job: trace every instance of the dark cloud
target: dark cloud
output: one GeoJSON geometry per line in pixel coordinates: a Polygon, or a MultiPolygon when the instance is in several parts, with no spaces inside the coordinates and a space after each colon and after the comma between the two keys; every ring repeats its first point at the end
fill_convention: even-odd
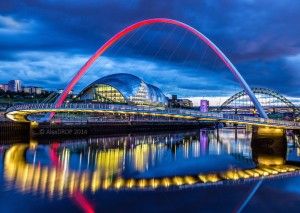
{"type": "MultiPolygon", "coordinates": [[[[85,58],[92,54],[97,48],[118,31],[130,24],[146,18],[161,17],[173,18],[184,22],[200,30],[219,46],[238,68],[250,85],[255,86],[269,87],[290,96],[300,96],[299,85],[300,79],[298,67],[299,63],[292,62],[287,58],[300,55],[300,26],[298,22],[300,18],[300,2],[292,0],[281,1],[263,0],[221,0],[217,2],[208,0],[169,0],[161,1],[137,0],[77,1],[14,0],[0,3],[0,60],[11,64],[11,68],[7,66],[0,66],[0,72],[26,72],[15,69],[25,69],[27,74],[19,77],[27,77],[31,83],[35,83],[31,75],[49,87],[61,87],[67,82],[66,78],[60,78],[54,75],[61,72],[66,73],[70,76],[81,66],[74,61],[78,54],[85,58]],[[70,66],[63,66],[65,70],[45,63],[45,59],[38,59],[35,54],[34,60],[42,62],[38,65],[29,63],[26,52],[40,52],[40,57],[47,58],[54,54],[64,53],[64,57],[70,57],[70,66]],[[52,77],[45,75],[39,77],[32,73],[48,69],[55,73],[52,77]]],[[[231,92],[236,85],[230,74],[208,48],[188,33],[180,29],[163,24],[140,29],[123,39],[106,53],[109,58],[117,60],[125,57],[127,62],[132,57],[132,63],[141,60],[146,60],[157,65],[158,69],[164,66],[164,70],[175,69],[178,75],[183,75],[188,82],[181,81],[173,76],[164,76],[160,81],[147,70],[140,74],[166,88],[167,92],[172,92],[169,88],[175,88],[185,96],[190,89],[192,95],[198,95],[197,91],[205,90],[212,95],[214,90],[218,93],[227,94],[231,92]]],[[[10,76],[4,75],[1,79],[7,80],[10,76]]],[[[132,72],[134,64],[130,65],[126,62],[132,72]]],[[[60,64],[54,57],[52,62],[60,64]]],[[[144,69],[141,65],[136,69],[144,69]]]]}

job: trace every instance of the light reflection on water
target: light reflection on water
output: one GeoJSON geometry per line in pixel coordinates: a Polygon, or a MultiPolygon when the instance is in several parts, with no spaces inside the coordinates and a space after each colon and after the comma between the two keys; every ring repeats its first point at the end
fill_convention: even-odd
{"type": "MultiPolygon", "coordinates": [[[[4,179],[2,184],[8,189],[49,198],[61,198],[65,196],[73,197],[74,193],[89,191],[94,193],[100,190],[111,189],[115,190],[127,188],[141,189],[150,188],[164,188],[197,184],[215,183],[219,181],[230,180],[248,179],[288,172],[298,170],[296,166],[278,165],[273,167],[263,166],[257,167],[252,159],[251,142],[251,133],[241,129],[222,129],[220,130],[204,130],[185,132],[171,133],[135,134],[120,136],[101,136],[94,138],[53,141],[32,141],[28,144],[22,143],[2,146],[3,172],[4,179]]],[[[293,137],[288,137],[288,159],[298,160],[299,150],[293,146],[293,137]]]]}

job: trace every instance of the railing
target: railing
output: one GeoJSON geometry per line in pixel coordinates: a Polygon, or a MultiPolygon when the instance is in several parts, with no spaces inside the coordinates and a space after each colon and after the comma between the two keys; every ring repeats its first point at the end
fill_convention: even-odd
{"type": "MultiPolygon", "coordinates": [[[[202,118],[208,118],[218,120],[223,120],[237,122],[241,122],[253,124],[265,124],[277,126],[294,127],[300,127],[300,122],[296,122],[279,120],[269,119],[254,117],[238,115],[229,114],[213,112],[200,112],[195,110],[185,109],[161,108],[154,107],[148,106],[138,106],[122,105],[114,104],[92,103],[67,103],[63,105],[58,109],[94,110],[114,111],[131,112],[151,113],[154,114],[167,115],[188,116],[202,118]]],[[[15,105],[7,109],[7,112],[17,111],[24,110],[56,110],[54,104],[26,104],[22,105],[15,105]]]]}

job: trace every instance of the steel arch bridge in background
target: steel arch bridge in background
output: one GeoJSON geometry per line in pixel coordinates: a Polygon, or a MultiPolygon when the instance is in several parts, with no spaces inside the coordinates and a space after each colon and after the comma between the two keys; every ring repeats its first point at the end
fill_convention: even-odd
{"type": "MultiPolygon", "coordinates": [[[[272,108],[280,107],[282,108],[284,107],[290,110],[296,116],[298,116],[300,112],[300,109],[296,106],[289,100],[285,97],[277,92],[270,89],[264,88],[252,88],[253,92],[260,101],[260,102],[265,109],[272,108]]],[[[218,111],[223,111],[227,109],[233,108],[238,109],[255,107],[253,105],[248,98],[248,97],[244,90],[235,94],[229,98],[219,107],[218,111]]]]}

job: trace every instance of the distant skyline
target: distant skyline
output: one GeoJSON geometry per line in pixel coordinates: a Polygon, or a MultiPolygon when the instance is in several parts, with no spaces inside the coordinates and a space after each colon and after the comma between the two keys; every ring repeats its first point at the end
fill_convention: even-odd
{"type": "MultiPolygon", "coordinates": [[[[199,30],[212,40],[231,60],[251,86],[270,88],[282,94],[299,103],[300,91],[300,72],[298,68],[300,64],[300,27],[298,23],[300,19],[300,2],[291,0],[281,1],[263,0],[259,1],[249,0],[223,0],[216,2],[207,0],[202,1],[192,0],[187,3],[179,0],[161,1],[136,0],[78,1],[12,1],[0,3],[0,69],[1,83],[14,79],[20,79],[27,85],[41,86],[50,89],[59,89],[64,88],[69,80],[95,51],[107,40],[116,33],[128,25],[146,18],[162,17],[176,19],[184,22],[199,30]]],[[[225,67],[208,49],[191,35],[179,29],[161,24],[142,28],[123,39],[111,49],[100,59],[96,63],[75,88],[77,92],[93,81],[106,75],[114,73],[127,72],[138,76],[146,81],[159,87],[168,95],[177,93],[179,97],[193,97],[194,102],[198,101],[196,97],[210,97],[215,96],[214,100],[222,100],[241,90],[239,86],[225,67]]]]}

